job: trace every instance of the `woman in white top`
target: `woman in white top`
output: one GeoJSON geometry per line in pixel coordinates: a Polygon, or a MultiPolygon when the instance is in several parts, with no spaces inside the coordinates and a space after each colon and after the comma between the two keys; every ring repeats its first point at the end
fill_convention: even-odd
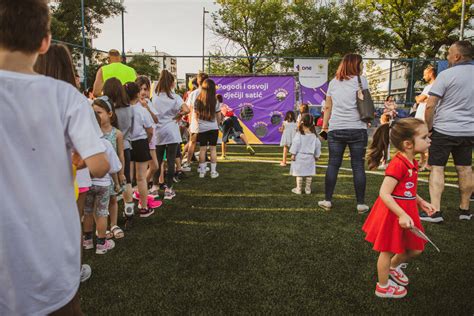
{"type": "Polygon", "coordinates": [[[175,171],[175,163],[178,147],[182,140],[178,123],[184,115],[189,114],[189,109],[180,96],[174,93],[175,83],[175,78],[168,70],[162,70],[156,88],[154,92],[152,106],[157,115],[158,121],[156,125],[156,149],[158,164],[158,169],[154,177],[155,183],[160,174],[165,152],[166,150],[167,163],[166,186],[164,199],[171,199],[176,195],[172,188],[175,171]]]}
{"type": "Polygon", "coordinates": [[[325,113],[323,122],[322,131],[328,131],[329,160],[325,180],[325,200],[318,202],[319,206],[327,210],[331,209],[332,205],[332,198],[336,184],[338,174],[346,147],[349,146],[351,163],[357,202],[357,209],[359,213],[367,212],[369,208],[365,203],[366,176],[365,171],[364,160],[368,140],[367,129],[367,124],[361,120],[357,107],[356,100],[356,94],[359,88],[358,77],[360,77],[362,88],[367,90],[368,86],[367,79],[362,76],[362,57],[357,54],[347,54],[343,58],[337,70],[335,78],[330,81],[327,93],[325,113]]]}

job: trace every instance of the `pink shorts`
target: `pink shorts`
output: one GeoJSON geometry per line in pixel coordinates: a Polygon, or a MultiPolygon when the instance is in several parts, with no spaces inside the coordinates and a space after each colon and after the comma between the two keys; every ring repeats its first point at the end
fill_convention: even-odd
{"type": "Polygon", "coordinates": [[[79,193],[84,193],[89,191],[90,189],[90,187],[81,187],[83,188],[79,188],[79,193]]]}

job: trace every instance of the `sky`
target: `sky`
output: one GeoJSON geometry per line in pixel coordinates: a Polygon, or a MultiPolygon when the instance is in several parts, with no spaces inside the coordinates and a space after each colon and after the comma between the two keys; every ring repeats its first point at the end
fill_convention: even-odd
{"type": "MultiPolygon", "coordinates": [[[[203,6],[210,13],[206,15],[206,33],[205,48],[206,54],[213,49],[219,41],[209,28],[212,22],[211,13],[218,10],[218,5],[209,0],[124,0],[126,11],[124,16],[125,34],[125,51],[155,51],[154,45],[157,50],[176,56],[202,56],[202,28],[203,6]]],[[[102,31],[97,38],[93,40],[93,47],[107,51],[113,48],[122,50],[121,15],[106,20],[100,27],[102,31]]],[[[201,68],[202,58],[178,58],[177,62],[178,78],[184,78],[186,73],[195,73],[201,68]]]]}

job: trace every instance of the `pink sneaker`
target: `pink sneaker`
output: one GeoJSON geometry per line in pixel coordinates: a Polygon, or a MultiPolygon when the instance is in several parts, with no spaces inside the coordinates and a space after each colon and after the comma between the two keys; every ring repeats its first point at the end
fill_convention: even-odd
{"type": "Polygon", "coordinates": [[[393,280],[400,285],[405,286],[409,284],[409,280],[405,273],[401,270],[403,263],[395,268],[390,268],[389,273],[389,275],[392,279],[393,280]]]}
{"type": "MultiPolygon", "coordinates": [[[[162,205],[162,201],[158,200],[155,200],[149,196],[147,199],[147,203],[148,207],[153,209],[158,208],[162,205]]],[[[140,201],[138,205],[139,209],[143,209],[142,208],[140,201]]]]}
{"type": "Polygon", "coordinates": [[[385,287],[381,287],[377,282],[375,293],[376,296],[382,298],[402,298],[406,296],[407,292],[406,288],[402,286],[397,284],[391,280],[389,280],[387,286],[385,287]]]}
{"type": "Polygon", "coordinates": [[[94,247],[93,243],[93,239],[83,239],[83,244],[82,242],[83,248],[83,249],[88,250],[93,248],[94,247]]]}
{"type": "Polygon", "coordinates": [[[108,240],[107,238],[105,242],[103,245],[99,244],[96,245],[96,254],[105,254],[109,251],[115,247],[115,242],[112,240],[108,240]]]}

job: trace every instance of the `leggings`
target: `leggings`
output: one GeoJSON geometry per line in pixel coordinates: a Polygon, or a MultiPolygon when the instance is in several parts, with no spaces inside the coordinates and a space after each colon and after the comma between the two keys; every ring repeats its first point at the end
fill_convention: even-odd
{"type": "Polygon", "coordinates": [[[179,144],[177,143],[161,145],[156,146],[156,151],[158,163],[158,169],[155,173],[153,180],[154,184],[158,184],[158,180],[161,172],[161,168],[164,157],[165,149],[166,151],[167,159],[167,163],[168,169],[166,175],[166,184],[168,188],[171,188],[173,184],[173,179],[175,172],[175,162],[178,148],[179,144]]]}

